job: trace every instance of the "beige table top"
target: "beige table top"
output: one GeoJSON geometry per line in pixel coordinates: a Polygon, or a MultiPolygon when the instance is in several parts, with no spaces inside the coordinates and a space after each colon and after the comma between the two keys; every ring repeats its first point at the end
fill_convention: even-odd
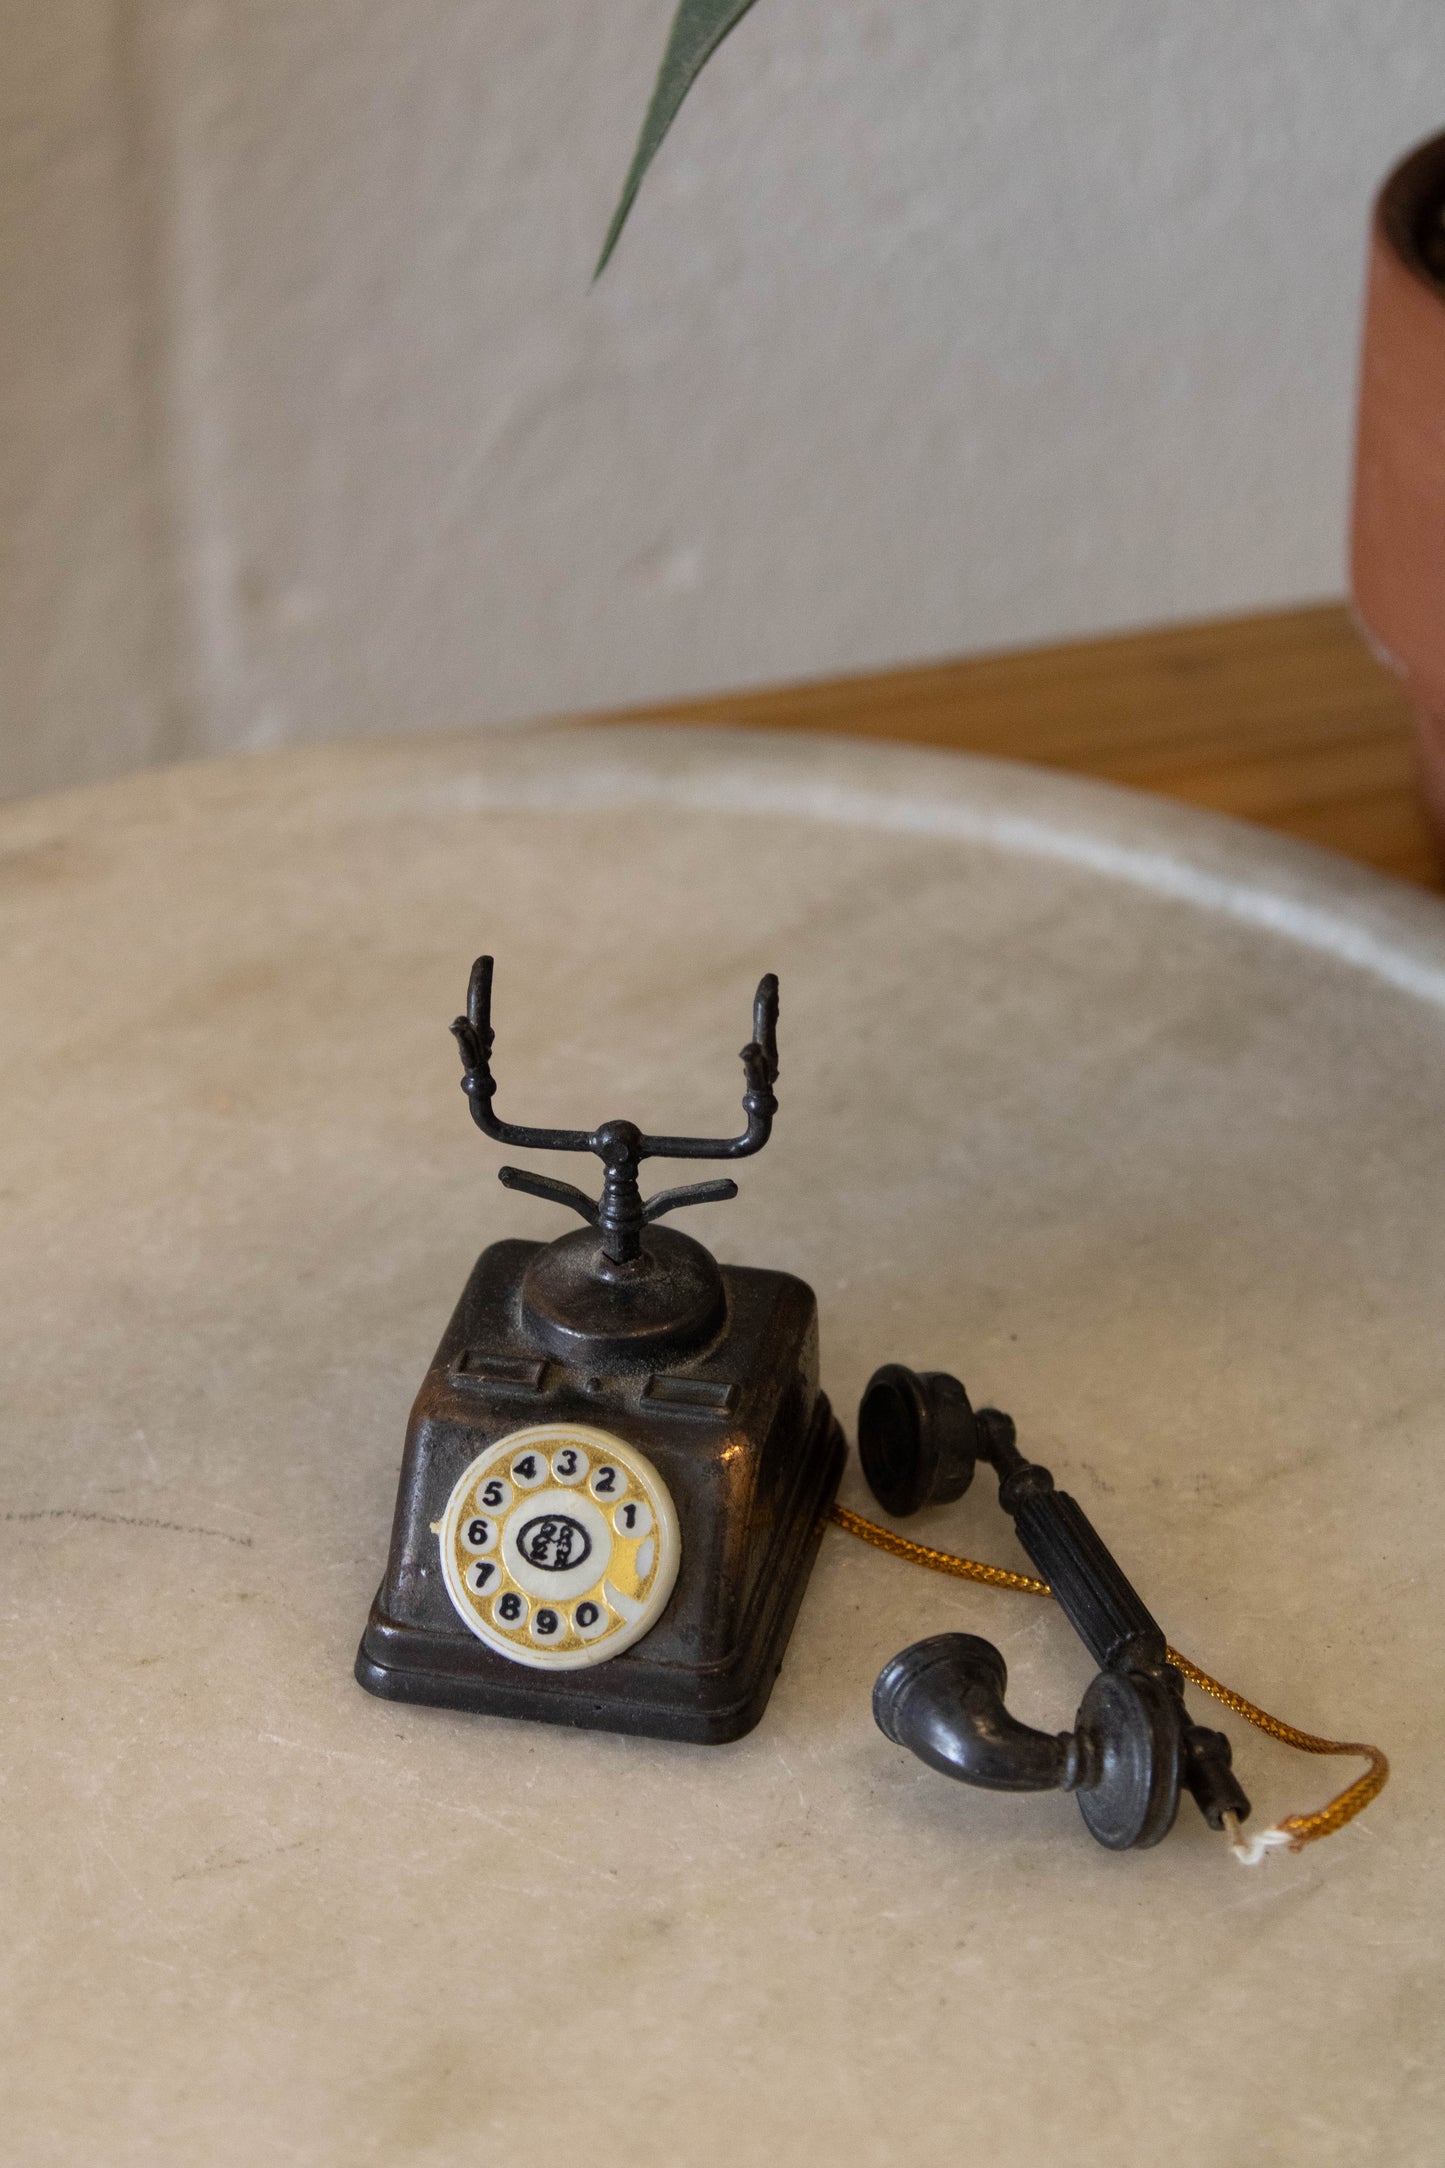
{"type": "MultiPolygon", "coordinates": [[[[662,2164],[1068,2162],[1071,2168],[1439,2162],[1441,2103],[1441,1506],[1445,913],[1434,898],[1184,809],[1006,765],[868,747],[644,732],[335,749],[173,772],[0,815],[5,1121],[0,1136],[0,1346],[7,1410],[0,1520],[5,1705],[0,2159],[50,2164],[662,2164]],[[737,1203],[692,1216],[722,1255],[800,1271],[820,1292],[826,1382],[846,1418],[876,1362],[948,1367],[1017,1416],[1025,1442],[1083,1497],[1185,1651],[1296,1722],[1384,1743],[1396,1777],[1370,1814],[1325,1845],[1242,1872],[1187,1805],[1168,1844],[1137,1857],[1100,1852],[1068,1800],[991,1798],[947,1783],[880,1738],[868,1694],[883,1659],[921,1633],[960,1626],[1000,1642],[1023,1716],[1066,1724],[1091,1667],[1053,1608],[924,1575],[831,1532],[764,1724],[730,1749],[687,1749],[397,1707],[364,1696],[349,1667],[385,1549],[406,1408],[477,1248],[500,1233],[556,1231],[549,1207],[505,1194],[463,1107],[447,1025],[479,948],[496,950],[499,1104],[516,1119],[715,1126],[735,1107],[739,1021],[760,968],[783,977],[781,1116],[737,1203]]],[[[1260,1821],[1320,1802],[1342,1772],[1237,1732],[1260,1821]]],[[[1019,1561],[984,1486],[915,1529],[936,1543],[1019,1561]]]]}

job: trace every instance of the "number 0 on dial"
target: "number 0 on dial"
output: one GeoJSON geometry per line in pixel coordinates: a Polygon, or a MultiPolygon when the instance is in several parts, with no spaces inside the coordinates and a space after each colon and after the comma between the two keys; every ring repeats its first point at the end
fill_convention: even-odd
{"type": "Polygon", "coordinates": [[[573,1669],[605,1662],[649,1632],[671,1596],[680,1561],[680,1540],[674,1504],[659,1474],[638,1450],[612,1434],[583,1425],[553,1423],[516,1431],[496,1441],[461,1474],[437,1529],[447,1594],[469,1631],[508,1659],[533,1668],[573,1669]]]}

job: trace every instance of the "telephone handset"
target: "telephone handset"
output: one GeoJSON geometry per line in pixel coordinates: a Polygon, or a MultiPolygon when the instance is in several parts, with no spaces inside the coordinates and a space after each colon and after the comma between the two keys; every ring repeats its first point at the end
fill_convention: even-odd
{"type": "Polygon", "coordinates": [[[1248,1818],[1250,1805],[1231,1769],[1231,1747],[1223,1734],[1190,1721],[1181,1676],[1159,1626],[1072,1496],[1056,1490],[1051,1472],[1020,1454],[1012,1418],[993,1408],[974,1410],[960,1381],[944,1373],[920,1373],[892,1363],[873,1373],[859,1409],[859,1454],[866,1480],[885,1512],[906,1518],[926,1504],[952,1502],[967,1490],[980,1459],[992,1467],[1021,1543],[1101,1669],[1080,1706],[1073,1731],[1050,1735],[1019,1722],[1005,1707],[1006,1667],[997,1648],[976,1635],[949,1632],[915,1643],[887,1663],[874,1686],[873,1709],[880,1731],[939,1771],[981,1789],[1074,1791],[1089,1833],[1107,1849],[1145,1848],[1158,1843],[1173,1825],[1182,1789],[1190,1791],[1210,1827],[1219,1832],[1248,1818]]]}
{"type": "Polygon", "coordinates": [[[817,1308],[811,1288],[787,1273],[719,1264],[701,1243],[656,1221],[684,1206],[736,1196],[730,1177],[641,1195],[638,1173],[644,1159],[742,1160],[767,1144],[776,1108],[778,981],[765,976],[754,997],[752,1038],[742,1052],[744,1128],[727,1138],[649,1135],[622,1119],[583,1132],[502,1122],[493,1110],[492,958],[479,958],[471,974],[466,1012],[454,1025],[472,1117],[486,1136],[514,1149],[593,1153],[603,1164],[601,1195],[510,1165],[498,1172],[504,1185],[569,1207],[587,1224],[550,1242],[498,1241],[480,1256],[414,1404],[402,1466],[388,1568],[357,1653],[357,1677],[370,1691],[400,1699],[703,1743],[735,1739],[758,1722],[781,1662],[843,1467],[843,1435],[819,1386],[817,1308]]]}

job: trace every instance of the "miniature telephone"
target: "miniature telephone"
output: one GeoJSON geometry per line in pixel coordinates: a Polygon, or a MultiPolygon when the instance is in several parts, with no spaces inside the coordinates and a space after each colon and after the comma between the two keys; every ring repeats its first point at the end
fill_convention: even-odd
{"type": "Polygon", "coordinates": [[[407,1432],[387,1569],[356,1655],[359,1683],[383,1697],[695,1743],[726,1743],[753,1728],[766,1706],[828,1519],[885,1550],[969,1578],[1053,1596],[1100,1666],[1070,1732],[1050,1734],[1020,1723],[1005,1706],[1005,1663],[993,1645],[971,1634],[937,1634],[898,1653],[876,1679],[872,1710],[883,1734],[942,1773],[983,1789],[1075,1792],[1089,1833],[1109,1849],[1148,1848],[1169,1832],[1184,1789],[1245,1864],[1342,1829],[1386,1784],[1390,1765],[1379,1748],[1299,1731],[1211,1677],[1176,1652],[1076,1502],[1019,1452],[1009,1416],[972,1405],[956,1378],[887,1364],[872,1376],[858,1414],[859,1461],[875,1498],[895,1518],[962,1497],[982,1459],[1042,1581],[915,1544],[834,1503],[846,1446],[819,1382],[817,1303],[808,1285],[782,1272],[720,1265],[698,1241],[654,1223],[679,1207],[737,1195],[729,1177],[641,1196],[638,1172],[644,1158],[742,1160],[766,1145],[776,1110],[778,981],[759,982],[743,1064],[745,1128],[727,1139],[646,1135],[626,1120],[574,1132],[506,1124],[493,1113],[491,957],[473,965],[466,1014],[454,1023],[472,1117],[487,1137],[516,1148],[592,1153],[604,1164],[601,1195],[505,1165],[502,1184],[576,1210],[586,1224],[549,1242],[498,1241],[480,1255],[416,1399],[407,1432]],[[1188,1717],[1184,1676],[1265,1732],[1308,1753],[1364,1755],[1371,1767],[1324,1807],[1242,1839],[1250,1805],[1232,1771],[1228,1739],[1188,1717]]]}
{"type": "Polygon", "coordinates": [[[682,1206],[736,1196],[728,1178],[641,1196],[637,1171],[645,1158],[738,1161],[763,1149],[776,1111],[778,981],[765,976],[755,994],[752,1041],[743,1049],[745,1128],[729,1139],[646,1135],[623,1119],[587,1132],[521,1127],[493,1114],[491,957],[472,969],[466,1014],[454,1024],[472,1116],[486,1136],[514,1149],[593,1153],[603,1164],[601,1196],[508,1165],[498,1172],[502,1184],[574,1209],[587,1224],[548,1243],[500,1240],[481,1254],[415,1401],[406,1441],[387,1570],[357,1653],[357,1679],[370,1691],[397,1699],[698,1743],[734,1740],[758,1723],[782,1659],[844,1464],[844,1439],[819,1384],[817,1301],[805,1282],[781,1272],[719,1264],[700,1242],[655,1222],[682,1206]]]}

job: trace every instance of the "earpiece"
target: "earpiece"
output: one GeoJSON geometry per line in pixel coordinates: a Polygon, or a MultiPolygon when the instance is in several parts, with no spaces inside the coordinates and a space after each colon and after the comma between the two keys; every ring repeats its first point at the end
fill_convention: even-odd
{"type": "Polygon", "coordinates": [[[1011,1418],[994,1409],[973,1410],[961,1383],[944,1373],[918,1374],[894,1363],[876,1372],[865,1391],[859,1414],[860,1459],[870,1487],[886,1511],[901,1516],[963,1494],[979,1458],[988,1461],[999,1478],[999,1501],[1011,1515],[1023,1546],[1101,1669],[1084,1698],[1072,1732],[1049,1734],[1019,1723],[1003,1704],[1007,1670],[997,1649],[974,1635],[944,1634],[914,1644],[886,1664],[874,1688],[874,1717],[885,1735],[943,1773],[977,1787],[1013,1791],[1075,1791],[1089,1832],[1110,1850],[1156,1845],[1173,1825],[1182,1786],[1190,1790],[1211,1828],[1222,1830],[1226,1811],[1243,1822],[1251,1808],[1230,1768],[1230,1747],[1222,1734],[1191,1723],[1164,1634],[1072,1496],[1056,1490],[1049,1470],[1022,1457],[1011,1418]]]}
{"type": "Polygon", "coordinates": [[[1050,1734],[1018,1722],[1003,1704],[1007,1673],[1002,1655],[992,1644],[974,1635],[949,1633],[918,1642],[892,1659],[875,1682],[874,1717],[883,1733],[937,1770],[978,1788],[1015,1792],[1057,1790],[1076,1793],[1089,1832],[1103,1845],[1114,1850],[1151,1847],[1168,1834],[1177,1813],[1183,1770],[1183,1715],[1166,1685],[1152,1676],[1102,1670],[1079,1707],[1074,1732],[1050,1734]]]}
{"type": "Polygon", "coordinates": [[[896,1517],[907,1517],[927,1505],[953,1502],[968,1489],[980,1450],[977,1419],[962,1384],[947,1373],[918,1373],[896,1363],[875,1370],[865,1391],[858,1416],[858,1446],[865,1479],[883,1509],[896,1517]]]}

